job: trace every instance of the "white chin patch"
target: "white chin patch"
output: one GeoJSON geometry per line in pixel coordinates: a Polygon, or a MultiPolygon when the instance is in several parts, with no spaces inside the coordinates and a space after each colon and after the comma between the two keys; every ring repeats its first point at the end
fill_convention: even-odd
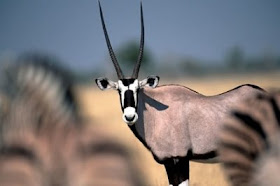
{"type": "Polygon", "coordinates": [[[185,181],[179,184],[179,186],[188,186],[188,180],[185,181]]]}
{"type": "Polygon", "coordinates": [[[123,120],[129,125],[133,125],[138,119],[138,114],[136,113],[136,109],[132,107],[128,107],[124,109],[123,116],[123,120]]]}

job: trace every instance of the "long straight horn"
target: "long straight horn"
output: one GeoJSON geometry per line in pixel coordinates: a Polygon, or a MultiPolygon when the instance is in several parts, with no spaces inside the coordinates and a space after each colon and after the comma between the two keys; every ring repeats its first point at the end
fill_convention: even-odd
{"type": "Polygon", "coordinates": [[[110,41],[106,28],[103,16],[102,7],[101,9],[100,1],[98,1],[99,5],[100,15],[102,23],[102,25],[106,41],[110,56],[115,68],[119,79],[123,79],[124,77],[124,76],[120,67],[117,60],[111,45],[110,41]]]}
{"type": "Polygon", "coordinates": [[[140,42],[139,55],[133,71],[132,78],[138,79],[138,75],[139,71],[143,56],[144,48],[144,23],[143,16],[142,1],[140,5],[141,17],[141,38],[140,42]]]}

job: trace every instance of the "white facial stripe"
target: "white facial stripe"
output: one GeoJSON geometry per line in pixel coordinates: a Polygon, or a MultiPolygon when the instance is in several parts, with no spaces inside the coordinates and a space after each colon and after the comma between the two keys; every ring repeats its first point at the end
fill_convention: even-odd
{"type": "Polygon", "coordinates": [[[122,108],[124,104],[124,94],[125,92],[128,88],[125,86],[123,84],[121,80],[118,80],[118,90],[120,91],[121,101],[122,108]]]}
{"type": "Polygon", "coordinates": [[[139,84],[137,79],[135,79],[135,81],[131,84],[129,85],[129,89],[132,90],[137,90],[139,88],[139,84]]]}
{"type": "Polygon", "coordinates": [[[136,106],[137,104],[137,90],[139,87],[139,83],[137,79],[136,79],[133,84],[132,83],[129,87],[129,89],[133,91],[133,95],[136,106]]]}

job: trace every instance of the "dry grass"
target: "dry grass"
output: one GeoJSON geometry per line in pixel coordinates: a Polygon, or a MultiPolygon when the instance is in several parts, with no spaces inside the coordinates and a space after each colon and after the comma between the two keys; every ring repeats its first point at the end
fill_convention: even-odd
{"type": "MultiPolygon", "coordinates": [[[[93,81],[93,84],[89,86],[81,86],[77,89],[82,109],[82,114],[90,120],[94,121],[94,124],[100,127],[105,127],[109,132],[117,138],[115,139],[121,141],[134,153],[136,162],[141,169],[144,177],[151,186],[156,186],[167,185],[167,177],[163,166],[156,163],[148,150],[140,143],[121,119],[121,111],[119,103],[119,98],[117,92],[113,91],[106,91],[102,92],[98,90],[93,81]]],[[[171,81],[174,83],[181,84],[206,95],[211,95],[223,92],[233,88],[241,84],[249,83],[258,85],[265,89],[280,88],[280,73],[270,73],[266,74],[241,76],[228,76],[211,78],[193,79],[171,81]]],[[[223,175],[219,164],[204,164],[191,162],[190,173],[190,185],[195,186],[224,186],[228,185],[223,175]]]]}

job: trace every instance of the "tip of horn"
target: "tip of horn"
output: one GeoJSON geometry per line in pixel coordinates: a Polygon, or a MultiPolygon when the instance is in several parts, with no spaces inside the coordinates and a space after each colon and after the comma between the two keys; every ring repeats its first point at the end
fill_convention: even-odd
{"type": "Polygon", "coordinates": [[[101,9],[101,5],[100,0],[97,1],[99,6],[99,10],[102,11],[101,9]]]}

